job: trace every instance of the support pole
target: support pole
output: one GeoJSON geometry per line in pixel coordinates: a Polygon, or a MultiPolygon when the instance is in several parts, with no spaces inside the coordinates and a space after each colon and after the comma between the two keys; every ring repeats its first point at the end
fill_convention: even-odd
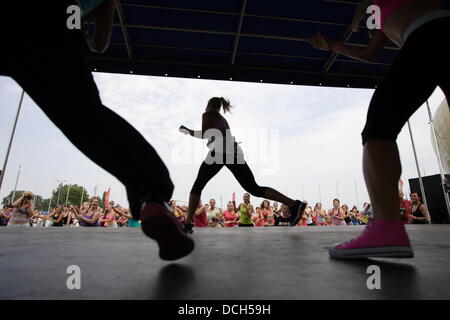
{"type": "Polygon", "coordinates": [[[10,153],[11,148],[15,133],[16,128],[20,113],[24,96],[25,92],[23,89],[22,91],[17,111],[15,120],[8,147],[7,151],[2,170],[0,174],[0,192],[1,190],[2,184],[10,153]]]}
{"type": "Polygon", "coordinates": [[[414,141],[413,137],[409,120],[407,122],[410,136],[413,149],[413,152],[415,160],[417,170],[418,174],[419,182],[420,187],[423,201],[428,213],[426,218],[430,223],[431,219],[429,213],[426,197],[425,190],[423,184],[422,177],[420,172],[420,168],[416,152],[414,141]]]}

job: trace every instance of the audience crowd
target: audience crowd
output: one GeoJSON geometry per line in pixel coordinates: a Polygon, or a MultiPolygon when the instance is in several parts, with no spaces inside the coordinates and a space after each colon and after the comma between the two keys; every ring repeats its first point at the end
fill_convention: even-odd
{"type": "MultiPolygon", "coordinates": [[[[102,208],[97,197],[93,197],[79,208],[73,205],[58,205],[49,212],[34,210],[31,192],[26,192],[13,203],[5,206],[0,211],[0,225],[14,227],[20,226],[43,227],[139,227],[141,222],[133,219],[129,209],[124,208],[110,201],[106,207],[102,208]]],[[[211,199],[208,204],[199,204],[194,216],[194,227],[255,227],[288,226],[291,220],[288,206],[266,200],[257,206],[251,203],[249,193],[244,193],[242,202],[237,204],[235,200],[229,201],[224,209],[218,207],[215,200],[211,199]]],[[[327,211],[320,202],[312,206],[308,204],[297,226],[328,226],[365,225],[373,217],[371,205],[365,202],[360,211],[355,204],[351,208],[346,204],[342,204],[338,199],[334,199],[331,206],[327,211]]],[[[404,195],[401,190],[399,194],[400,206],[400,217],[404,223],[426,223],[426,208],[423,204],[420,196],[416,193],[411,194],[411,201],[404,199],[404,195]]],[[[188,207],[184,205],[179,205],[173,200],[169,202],[173,210],[173,214],[177,217],[180,223],[184,224],[187,218],[188,207]]]]}

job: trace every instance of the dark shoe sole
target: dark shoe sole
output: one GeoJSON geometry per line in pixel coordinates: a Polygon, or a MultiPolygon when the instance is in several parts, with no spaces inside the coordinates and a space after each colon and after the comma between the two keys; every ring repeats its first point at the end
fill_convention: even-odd
{"type": "Polygon", "coordinates": [[[161,259],[171,261],[182,258],[190,254],[193,250],[195,246],[194,242],[182,229],[180,224],[174,216],[160,203],[148,203],[141,212],[142,231],[149,237],[155,240],[158,244],[160,250],[159,255],[161,259]]]}
{"type": "Polygon", "coordinates": [[[341,250],[333,248],[335,247],[329,249],[329,254],[331,258],[340,259],[351,259],[368,258],[372,257],[377,258],[413,258],[414,254],[411,247],[407,246],[394,246],[390,247],[382,247],[364,248],[341,250]]]}

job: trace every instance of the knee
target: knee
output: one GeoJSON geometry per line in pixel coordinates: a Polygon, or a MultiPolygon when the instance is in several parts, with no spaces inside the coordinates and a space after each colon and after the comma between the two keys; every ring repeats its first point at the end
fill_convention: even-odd
{"type": "Polygon", "coordinates": [[[199,182],[195,181],[195,182],[192,188],[191,189],[190,194],[192,194],[196,195],[200,197],[202,193],[203,188],[199,182]]]}
{"type": "Polygon", "coordinates": [[[363,147],[368,141],[376,139],[385,140],[395,142],[399,133],[401,129],[397,130],[394,126],[386,126],[379,124],[374,126],[367,122],[361,134],[363,147]]]}

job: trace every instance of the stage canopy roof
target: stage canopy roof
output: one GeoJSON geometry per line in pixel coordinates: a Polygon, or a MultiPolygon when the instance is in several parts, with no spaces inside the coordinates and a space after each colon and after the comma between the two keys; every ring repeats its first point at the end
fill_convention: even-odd
{"type": "MultiPolygon", "coordinates": [[[[349,26],[358,1],[352,0],[219,0],[119,0],[111,43],[107,52],[101,55],[92,54],[90,58],[92,69],[100,72],[129,73],[147,75],[241,81],[302,85],[369,88],[374,88],[398,52],[398,48],[392,43],[388,44],[375,60],[369,63],[357,61],[329,51],[316,50],[307,42],[307,38],[320,32],[334,39],[357,45],[366,44],[369,39],[367,29],[363,28],[357,33],[350,33],[349,26]]],[[[450,0],[445,0],[444,4],[449,8],[450,0]]]]}

